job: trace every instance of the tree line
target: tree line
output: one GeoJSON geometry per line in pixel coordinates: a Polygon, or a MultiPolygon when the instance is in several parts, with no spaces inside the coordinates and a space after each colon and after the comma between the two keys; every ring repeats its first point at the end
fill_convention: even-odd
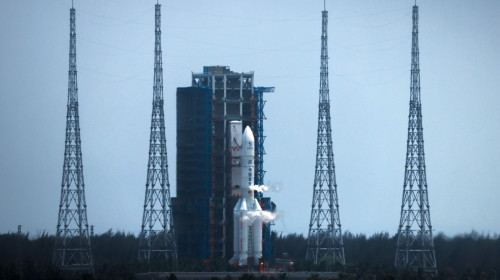
{"type": "MultiPolygon", "coordinates": [[[[0,235],[0,279],[95,279],[134,279],[136,273],[151,271],[169,271],[171,265],[163,263],[147,265],[137,262],[139,238],[134,234],[110,230],[104,233],[95,235],[91,238],[95,275],[83,273],[70,275],[51,266],[55,237],[45,232],[36,235],[7,233],[0,235]]],[[[449,237],[439,232],[434,238],[438,272],[437,279],[498,279],[496,274],[500,272],[500,236],[479,234],[475,232],[449,237]]],[[[369,236],[347,232],[343,236],[346,260],[346,265],[342,267],[338,266],[334,269],[342,272],[342,277],[348,279],[419,279],[418,272],[403,272],[394,270],[394,258],[397,238],[385,232],[369,236]]],[[[307,244],[306,237],[299,234],[278,235],[274,232],[274,256],[279,259],[294,262],[292,269],[298,271],[320,271],[329,269],[326,264],[315,265],[305,259],[307,244]]],[[[215,259],[210,264],[200,259],[190,259],[180,258],[179,263],[179,271],[233,271],[237,270],[222,259],[215,259]]],[[[269,260],[269,267],[279,267],[269,260]]]]}
{"type": "MultiPolygon", "coordinates": [[[[442,233],[437,234],[434,238],[435,253],[438,272],[437,279],[500,279],[500,256],[500,235],[480,234],[473,231],[470,233],[449,237],[442,233]]],[[[412,272],[395,271],[394,264],[397,239],[397,235],[391,236],[386,232],[374,234],[370,236],[363,234],[353,234],[347,231],[343,236],[346,265],[341,269],[358,279],[373,279],[410,278],[414,277],[418,278],[418,274],[412,275],[412,272]],[[407,273],[407,275],[400,274],[407,273]]],[[[290,259],[295,260],[295,270],[314,270],[314,265],[305,260],[307,245],[307,239],[302,235],[296,234],[278,235],[275,242],[275,251],[278,255],[286,253],[290,259]]]]}

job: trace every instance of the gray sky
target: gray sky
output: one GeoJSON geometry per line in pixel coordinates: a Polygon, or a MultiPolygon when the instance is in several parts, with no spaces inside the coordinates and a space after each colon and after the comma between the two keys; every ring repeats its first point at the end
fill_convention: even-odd
{"type": "MultiPolygon", "coordinates": [[[[231,0],[208,1],[196,0],[162,1],[162,38],[166,121],[170,182],[175,196],[175,88],[190,85],[191,71],[201,72],[204,65],[228,65],[235,71],[255,71],[256,86],[276,86],[276,92],[267,95],[265,131],[266,136],[265,181],[270,185],[280,185],[280,192],[267,192],[277,204],[280,214],[275,231],[307,233],[309,220],[315,159],[322,1],[276,0],[235,1],[231,0]]],[[[432,224],[436,231],[452,235],[476,230],[482,233],[500,233],[500,150],[498,146],[500,127],[500,97],[498,93],[500,36],[500,1],[420,1],[420,54],[425,148],[432,224]]],[[[411,8],[413,1],[347,0],[328,0],[329,19],[330,91],[332,103],[332,122],[340,214],[343,230],[357,233],[396,232],[399,220],[406,148],[410,72],[411,8]]],[[[82,148],[89,222],[99,233],[112,228],[138,234],[142,217],[148,150],[153,78],[154,22],[154,1],[106,0],[75,1],[77,28],[77,60],[82,148]]],[[[66,115],[70,1],[29,1],[3,0],[0,8],[0,232],[15,231],[18,224],[34,234],[43,230],[55,233],[63,160],[66,115]]]]}

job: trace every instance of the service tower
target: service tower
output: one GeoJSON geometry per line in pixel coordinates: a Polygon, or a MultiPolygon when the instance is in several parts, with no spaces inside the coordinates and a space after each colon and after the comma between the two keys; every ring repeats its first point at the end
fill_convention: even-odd
{"type": "MultiPolygon", "coordinates": [[[[260,185],[264,175],[262,161],[264,152],[262,135],[263,131],[263,92],[270,92],[271,88],[254,88],[254,72],[232,72],[228,66],[205,66],[202,73],[193,73],[191,87],[177,88],[177,197],[173,198],[174,218],[176,224],[180,256],[200,258],[207,260],[222,259],[226,262],[233,254],[233,209],[239,199],[231,188],[233,184],[232,172],[230,126],[230,121],[240,121],[243,127],[250,127],[256,140],[256,160],[255,177],[260,185]],[[193,173],[199,174],[195,179],[193,173]]],[[[266,224],[263,231],[264,248],[263,257],[270,259],[272,254],[270,224],[266,224]]],[[[263,210],[273,211],[275,207],[271,200],[260,193],[255,194],[263,210]]]]}

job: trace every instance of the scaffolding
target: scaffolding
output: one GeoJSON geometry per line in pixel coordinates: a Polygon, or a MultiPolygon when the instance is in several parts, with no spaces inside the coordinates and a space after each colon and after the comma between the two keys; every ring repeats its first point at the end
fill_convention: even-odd
{"type": "MultiPolygon", "coordinates": [[[[265,101],[263,95],[264,92],[274,92],[274,87],[254,87],[254,90],[256,98],[256,108],[257,112],[256,114],[257,120],[256,124],[257,124],[256,130],[257,134],[256,141],[257,139],[256,150],[256,166],[257,172],[255,181],[257,185],[264,185],[264,179],[265,171],[263,167],[264,157],[265,153],[264,144],[265,139],[263,122],[266,118],[264,112],[265,101]]],[[[262,197],[262,193],[259,193],[259,197],[262,197]]]]}
{"type": "MultiPolygon", "coordinates": [[[[254,72],[232,72],[228,66],[205,66],[202,73],[192,73],[192,86],[209,88],[213,95],[213,112],[212,125],[213,129],[212,156],[212,182],[209,207],[210,223],[209,231],[210,241],[210,259],[219,258],[227,259],[233,252],[232,235],[232,228],[233,224],[232,211],[237,201],[237,197],[231,197],[231,160],[228,139],[229,121],[241,121],[243,127],[250,126],[254,132],[254,136],[261,145],[257,147],[256,155],[258,163],[263,163],[263,156],[265,152],[263,146],[264,139],[263,134],[263,121],[265,117],[263,110],[264,105],[263,92],[266,92],[272,88],[253,88],[254,72]]],[[[257,182],[263,182],[264,171],[262,164],[256,170],[257,182]]],[[[267,208],[271,207],[270,199],[267,208]]],[[[270,227],[268,236],[270,241],[270,227]]]]}
{"type": "Polygon", "coordinates": [[[210,259],[222,257],[227,258],[232,252],[232,209],[236,202],[231,196],[229,192],[230,184],[230,166],[228,153],[227,134],[227,129],[230,121],[235,120],[241,120],[244,126],[250,125],[254,129],[256,118],[252,118],[256,111],[252,103],[254,95],[253,88],[253,72],[241,73],[233,72],[226,66],[205,66],[202,73],[192,73],[192,86],[202,87],[206,87],[212,90],[213,97],[213,178],[212,193],[210,199],[210,206],[211,224],[210,228],[211,244],[211,254],[210,259]]]}
{"type": "MultiPolygon", "coordinates": [[[[265,102],[263,94],[265,92],[274,92],[275,87],[254,87],[256,102],[257,131],[256,140],[256,172],[255,181],[256,185],[264,185],[264,178],[265,174],[264,165],[263,166],[265,152],[264,143],[265,139],[263,122],[266,118],[264,111],[265,102]]],[[[263,225],[263,256],[265,260],[273,260],[272,248],[273,244],[272,233],[271,227],[275,223],[271,222],[263,225]]],[[[266,211],[274,212],[276,210],[276,206],[269,197],[263,197],[263,192],[256,192],[255,195],[261,205],[261,208],[266,211]]]]}

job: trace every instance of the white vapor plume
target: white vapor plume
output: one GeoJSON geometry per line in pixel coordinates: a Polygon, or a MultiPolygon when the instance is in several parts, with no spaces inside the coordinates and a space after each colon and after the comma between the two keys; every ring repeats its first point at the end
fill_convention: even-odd
{"type": "Polygon", "coordinates": [[[274,192],[280,192],[283,188],[283,186],[281,182],[268,182],[267,184],[269,191],[274,192]]]}
{"type": "Polygon", "coordinates": [[[249,211],[251,212],[247,212],[242,218],[243,221],[250,221],[251,224],[256,218],[260,217],[263,223],[268,223],[275,220],[278,216],[278,213],[276,212],[262,211],[249,211]]]}
{"type": "Polygon", "coordinates": [[[269,187],[268,187],[264,185],[253,185],[255,186],[250,186],[249,188],[250,190],[259,192],[263,193],[264,191],[268,191],[269,187]]]}

